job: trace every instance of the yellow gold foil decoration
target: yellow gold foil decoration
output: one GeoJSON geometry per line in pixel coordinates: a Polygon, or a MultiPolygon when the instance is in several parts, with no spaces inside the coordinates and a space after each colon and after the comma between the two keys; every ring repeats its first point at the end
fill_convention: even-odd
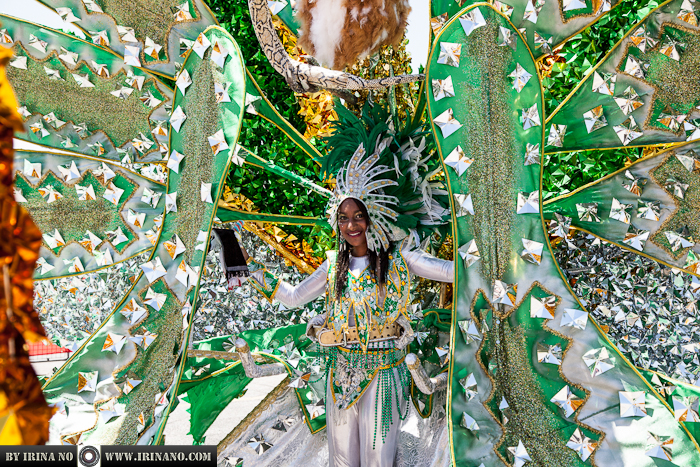
{"type": "MultiPolygon", "coordinates": [[[[299,114],[303,116],[307,126],[303,137],[307,138],[329,136],[332,132],[331,125],[334,120],[337,120],[337,115],[333,108],[333,103],[332,94],[327,91],[322,91],[311,93],[294,93],[301,107],[299,114]]],[[[303,63],[308,63],[307,56],[303,50],[297,43],[297,39],[291,31],[278,19],[274,19],[273,22],[282,43],[291,58],[303,63]]]]}
{"type": "Polygon", "coordinates": [[[22,131],[22,121],[16,111],[17,102],[5,74],[5,67],[12,56],[11,50],[1,48],[0,53],[0,177],[2,184],[0,191],[0,269],[0,357],[0,445],[22,445],[45,444],[48,440],[48,424],[53,411],[46,403],[38,380],[30,363],[24,342],[39,342],[46,337],[38,316],[33,307],[33,274],[42,240],[41,234],[25,210],[15,202],[13,191],[13,130],[22,131]]]}

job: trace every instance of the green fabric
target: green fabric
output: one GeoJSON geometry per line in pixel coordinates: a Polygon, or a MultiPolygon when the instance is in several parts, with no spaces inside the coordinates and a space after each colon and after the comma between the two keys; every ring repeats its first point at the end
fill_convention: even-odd
{"type": "Polygon", "coordinates": [[[553,63],[550,74],[542,79],[547,109],[547,115],[551,113],[581,81],[594,65],[598,63],[625,34],[633,25],[641,20],[654,8],[660,3],[656,0],[619,0],[613,9],[564,44],[557,55],[566,61],[553,63]]]}
{"type": "MultiPolygon", "coordinates": [[[[214,358],[188,357],[178,395],[186,394],[186,401],[192,405],[188,410],[190,414],[190,433],[196,443],[204,442],[204,435],[222,411],[235,399],[244,395],[248,384],[253,380],[246,377],[242,365],[238,362],[227,361],[214,358]],[[195,371],[206,366],[209,365],[208,370],[199,376],[194,376],[195,371]]],[[[258,348],[268,348],[273,341],[283,342],[290,338],[297,342],[300,335],[305,332],[305,324],[284,327],[267,330],[255,330],[245,331],[236,336],[244,339],[252,350],[258,348]]],[[[194,350],[231,351],[233,347],[234,336],[221,336],[194,343],[194,350]],[[224,347],[225,342],[230,346],[224,347]]]]}
{"type": "MultiPolygon", "coordinates": [[[[658,129],[656,119],[661,110],[654,105],[652,115],[647,119],[647,112],[652,104],[662,104],[670,108],[669,113],[684,111],[696,104],[700,98],[697,86],[689,86],[681,92],[663,92],[665,88],[678,89],[682,82],[693,83],[694,66],[682,66],[694,62],[700,48],[700,41],[693,39],[686,50],[680,52],[681,59],[678,63],[657,51],[643,53],[636,47],[626,45],[631,42],[626,38],[616,44],[605,59],[596,64],[588,75],[550,117],[547,124],[563,124],[568,126],[561,150],[601,149],[628,146],[636,146],[685,141],[685,132],[674,133],[665,128],[658,129]],[[618,98],[629,85],[641,96],[637,100],[645,104],[643,108],[625,115],[611,95],[593,91],[592,82],[595,76],[594,70],[599,73],[609,73],[617,76],[614,95],[618,98]],[[621,141],[614,128],[623,124],[632,115],[643,135],[626,144],[621,141]],[[584,122],[583,113],[602,105],[607,125],[589,133],[584,122]],[[633,56],[649,65],[645,78],[625,79],[630,75],[617,70],[624,70],[629,56],[633,56]]],[[[683,0],[673,0],[663,3],[649,14],[646,19],[627,32],[628,36],[641,25],[647,28],[651,36],[662,43],[668,38],[677,39],[684,34],[673,28],[668,27],[660,38],[659,24],[675,19],[683,0]]]]}
{"type": "MultiPolygon", "coordinates": [[[[567,384],[578,399],[585,399],[586,392],[572,385],[559,374],[560,366],[552,364],[538,362],[536,351],[538,344],[546,346],[559,345],[564,353],[569,346],[567,340],[554,334],[544,326],[544,319],[530,317],[530,297],[542,299],[549,294],[536,286],[522,303],[507,319],[498,321],[484,301],[484,308],[474,307],[480,324],[484,323],[491,331],[486,333],[485,342],[479,357],[484,366],[489,369],[498,384],[507,379],[508,385],[496,384],[495,391],[488,403],[491,412],[501,419],[509,418],[505,441],[498,449],[502,456],[507,456],[507,447],[516,445],[525,432],[528,439],[522,439],[527,443],[532,437],[538,440],[528,445],[529,455],[556,461],[559,465],[576,466],[586,465],[579,457],[564,447],[572,434],[578,428],[592,440],[598,440],[602,437],[584,425],[580,426],[571,418],[566,418],[550,400],[567,384]],[[505,395],[510,406],[502,411],[499,407],[505,395]],[[519,431],[515,428],[521,426],[529,430],[519,431]],[[528,363],[524,372],[522,362],[528,363]],[[541,448],[546,452],[538,452],[541,448]]],[[[464,371],[458,371],[457,378],[465,377],[464,371]]]]}
{"type": "MultiPolygon", "coordinates": [[[[647,369],[638,368],[639,372],[644,376],[651,385],[658,388],[656,379],[661,382],[663,386],[673,386],[675,389],[669,394],[664,394],[666,402],[673,408],[673,398],[681,399],[686,397],[689,398],[700,398],[700,389],[698,386],[685,383],[672,379],[662,374],[651,371],[647,369]]],[[[698,444],[700,441],[700,422],[689,422],[684,424],[685,427],[698,444]]]]}
{"type": "Polygon", "coordinates": [[[296,18],[294,14],[294,10],[291,2],[286,2],[284,8],[278,12],[276,16],[288,27],[295,36],[299,37],[299,31],[300,25],[296,18]]]}
{"type": "Polygon", "coordinates": [[[312,181],[298,175],[277,165],[273,162],[262,158],[249,150],[243,148],[245,155],[245,161],[253,165],[257,166],[282,177],[297,183],[303,187],[312,190],[328,199],[332,196],[332,192],[318,185],[312,181]]]}
{"type": "MultiPolygon", "coordinates": [[[[189,116],[180,131],[170,134],[170,148],[186,155],[178,173],[170,172],[166,193],[177,192],[178,211],[163,212],[162,231],[150,259],[158,255],[166,269],[172,270],[183,262],[201,273],[189,278],[189,288],[173,278],[164,277],[152,282],[141,272],[135,280],[133,287],[127,292],[112,313],[84,344],[43,387],[48,401],[77,395],[78,372],[99,371],[100,380],[106,379],[119,366],[119,377],[130,376],[144,381],[127,394],[119,396],[117,401],[126,405],[126,413],[122,423],[106,423],[99,416],[95,427],[82,439],[103,444],[134,444],[141,435],[147,443],[160,444],[169,413],[174,405],[185,360],[181,355],[185,352],[191,329],[191,319],[196,311],[200,275],[204,270],[205,252],[194,248],[200,231],[210,232],[216,204],[203,202],[200,193],[201,183],[212,183],[212,199],[218,199],[221,195],[230,157],[229,150],[223,150],[214,155],[207,139],[221,128],[230,149],[236,145],[245,99],[245,73],[239,50],[234,40],[222,28],[210,27],[204,33],[211,42],[219,41],[230,53],[223,71],[214,70],[214,64],[206,57],[203,61],[195,54],[189,54],[183,66],[194,79],[185,96],[178,91],[173,105],[183,107],[189,116]],[[133,303],[146,309],[147,315],[137,329],[144,329],[158,335],[147,348],[137,348],[134,360],[124,367],[117,363],[117,355],[101,351],[108,332],[130,336],[133,327],[123,314],[133,303]],[[230,102],[217,104],[211,91],[216,73],[223,82],[231,83],[229,90],[230,102]],[[164,243],[171,240],[176,233],[188,249],[172,260],[164,243]],[[153,414],[157,394],[166,395],[168,402],[158,418],[153,414]],[[137,418],[143,410],[147,425],[142,435],[137,432],[137,418]],[[161,299],[156,303],[147,299],[154,294],[161,299]],[[184,308],[185,303],[194,304],[190,310],[184,308]],[[183,308],[187,319],[183,326],[183,308]]],[[[97,415],[85,414],[93,423],[97,415]]]]}
{"type": "Polygon", "coordinates": [[[572,225],[581,227],[597,235],[617,243],[621,243],[630,226],[621,221],[609,218],[614,197],[623,204],[632,206],[627,211],[632,217],[636,214],[639,197],[630,192],[623,187],[623,183],[630,180],[625,178],[624,171],[613,177],[601,181],[570,195],[556,199],[544,206],[543,214],[546,219],[553,219],[556,212],[572,219],[572,225]],[[598,207],[598,216],[601,222],[589,222],[580,220],[576,205],[584,203],[596,203],[598,207]]]}
{"type": "Polygon", "coordinates": [[[446,167],[454,213],[460,214],[452,194],[471,194],[476,216],[466,214],[452,219],[457,273],[453,306],[450,366],[452,374],[448,416],[453,445],[452,455],[456,466],[471,466],[473,461],[483,462],[487,466],[499,464],[490,439],[500,439],[502,430],[484,406],[467,406],[459,380],[473,373],[479,387],[489,387],[490,383],[476,361],[474,351],[461,338],[458,322],[469,318],[472,298],[477,289],[491,290],[492,277],[512,283],[519,279],[512,271],[504,277],[504,268],[522,248],[521,237],[544,242],[538,215],[529,214],[517,215],[515,201],[519,192],[537,191],[539,183],[539,165],[523,166],[523,155],[526,144],[542,145],[542,129],[539,125],[525,131],[519,119],[522,109],[536,104],[539,117],[543,121],[543,106],[535,65],[526,46],[518,38],[515,50],[497,46],[498,26],[506,27],[517,36],[517,28],[488,7],[479,7],[488,24],[466,35],[457,18],[468,11],[469,6],[453,17],[434,42],[426,72],[426,80],[452,78],[456,96],[435,100],[431,89],[427,89],[428,107],[440,155],[443,160],[459,145],[466,157],[475,160],[460,178],[452,167],[446,167]],[[482,259],[465,271],[456,249],[475,239],[482,259]],[[443,42],[462,44],[459,67],[437,63],[443,42]],[[446,138],[433,119],[450,109],[462,127],[446,138]],[[515,69],[516,62],[533,76],[518,94],[507,75],[515,69]],[[459,426],[464,411],[478,422],[481,436],[477,437],[459,426]],[[495,213],[499,222],[492,221],[495,213]]]}
{"type": "Polygon", "coordinates": [[[234,222],[239,220],[250,221],[254,221],[273,222],[277,224],[320,225],[329,228],[326,220],[322,218],[318,218],[298,216],[287,216],[274,214],[260,213],[256,213],[232,209],[220,205],[217,210],[216,215],[222,223],[234,222]]]}

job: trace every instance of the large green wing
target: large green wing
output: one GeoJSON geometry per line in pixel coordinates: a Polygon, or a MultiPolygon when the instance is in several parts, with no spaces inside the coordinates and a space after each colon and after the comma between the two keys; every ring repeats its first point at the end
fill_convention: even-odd
{"type": "Polygon", "coordinates": [[[542,90],[532,54],[513,24],[492,6],[468,6],[452,18],[435,40],[426,73],[435,91],[428,96],[428,108],[453,198],[456,280],[453,309],[448,413],[453,461],[457,465],[499,465],[518,461],[513,456],[521,442],[532,461],[539,465],[585,465],[594,451],[596,465],[619,465],[621,459],[643,462],[647,431],[658,430],[674,438],[674,462],[697,463],[700,453],[683,424],[677,424],[667,403],[606,337],[565,284],[552,254],[541,214],[541,156],[544,144],[542,90]],[[645,391],[647,407],[655,406],[654,417],[634,418],[634,429],[620,431],[620,391],[645,391]],[[607,372],[592,372],[591,356],[604,354],[615,360],[607,372]],[[505,27],[516,41],[513,48],[498,40],[505,27]],[[483,21],[463,26],[457,18],[483,17],[483,21]],[[546,358],[550,352],[563,357],[563,362],[546,358]],[[444,92],[448,78],[453,92],[444,92]]]}
{"type": "Polygon", "coordinates": [[[245,101],[245,72],[239,49],[231,36],[220,28],[213,26],[202,33],[212,44],[227,52],[220,62],[210,46],[200,56],[193,52],[188,55],[180,75],[188,74],[192,79],[190,85],[180,87],[175,95],[170,137],[170,165],[160,232],[153,252],[128,292],[109,317],[52,377],[45,385],[44,392],[49,400],[66,402],[71,418],[56,427],[64,438],[80,436],[82,441],[109,444],[161,443],[166,419],[175,403],[185,359],[185,351],[191,330],[192,316],[198,307],[197,298],[211,226],[240,127],[245,101]],[[227,99],[215,91],[217,85],[226,90],[227,99]]]}

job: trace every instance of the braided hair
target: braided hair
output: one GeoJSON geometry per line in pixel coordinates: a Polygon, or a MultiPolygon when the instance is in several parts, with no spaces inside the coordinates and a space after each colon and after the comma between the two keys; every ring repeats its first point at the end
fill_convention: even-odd
{"type": "MultiPolygon", "coordinates": [[[[334,287],[335,291],[335,300],[340,301],[346,286],[350,261],[350,255],[351,249],[337,227],[338,237],[338,249],[334,287]]],[[[376,280],[378,288],[386,286],[386,279],[389,263],[389,251],[380,246],[380,251],[376,252],[372,250],[368,250],[370,276],[376,280]]],[[[359,200],[352,198],[357,204],[365,219],[370,219],[364,203],[359,200]]],[[[390,245],[390,250],[393,246],[394,245],[390,245]]]]}

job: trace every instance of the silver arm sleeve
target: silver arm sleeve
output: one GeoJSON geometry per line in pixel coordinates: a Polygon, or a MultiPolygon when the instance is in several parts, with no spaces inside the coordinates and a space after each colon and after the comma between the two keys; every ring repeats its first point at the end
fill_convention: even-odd
{"type": "Polygon", "coordinates": [[[410,273],[428,279],[443,282],[452,283],[454,280],[454,262],[437,258],[421,250],[403,250],[402,254],[408,266],[410,273]]]}
{"type": "MultiPolygon", "coordinates": [[[[296,286],[293,286],[286,282],[280,280],[278,288],[273,298],[279,301],[288,308],[297,308],[313,300],[323,294],[325,291],[328,269],[328,261],[326,260],[308,277],[296,286]]],[[[264,270],[259,270],[251,274],[250,278],[261,284],[264,282],[264,270]]]]}

